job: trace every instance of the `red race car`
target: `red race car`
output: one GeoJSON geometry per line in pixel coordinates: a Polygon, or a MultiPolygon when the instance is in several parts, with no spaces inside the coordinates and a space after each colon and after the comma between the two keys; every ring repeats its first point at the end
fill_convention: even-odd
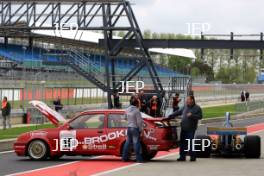
{"type": "MultiPolygon", "coordinates": [[[[64,155],[71,155],[69,156],[80,155],[86,156],[93,155],[113,155],[120,156],[122,153],[122,149],[126,139],[127,120],[126,119],[125,110],[119,109],[105,109],[84,111],[68,121],[66,121],[62,115],[53,110],[44,103],[39,101],[31,101],[30,103],[35,107],[58,128],[45,129],[28,132],[19,136],[14,144],[14,150],[18,156],[28,156],[34,160],[42,160],[48,158],[53,159],[57,159],[64,155]],[[60,122],[64,122],[61,126],[60,122]]],[[[167,151],[174,147],[176,143],[175,136],[175,122],[171,121],[164,121],[160,118],[153,118],[143,113],[144,125],[144,130],[141,137],[142,145],[142,155],[145,160],[150,160],[156,155],[158,151],[167,151]]],[[[131,148],[131,158],[133,158],[133,152],[131,148]]]]}

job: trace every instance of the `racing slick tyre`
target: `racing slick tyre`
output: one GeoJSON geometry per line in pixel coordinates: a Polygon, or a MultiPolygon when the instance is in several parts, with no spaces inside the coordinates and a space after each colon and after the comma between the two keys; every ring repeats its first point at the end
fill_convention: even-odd
{"type": "Polygon", "coordinates": [[[34,140],[30,142],[27,149],[28,156],[33,160],[45,160],[47,158],[49,150],[47,145],[44,141],[40,140],[34,140]]]}
{"type": "Polygon", "coordinates": [[[246,136],[244,139],[244,149],[245,157],[248,158],[259,158],[261,154],[261,140],[259,136],[253,135],[251,136],[246,136]]]}
{"type": "Polygon", "coordinates": [[[200,158],[209,158],[211,154],[211,145],[210,145],[206,147],[201,145],[203,145],[203,141],[204,139],[209,140],[211,140],[209,136],[203,135],[199,135],[194,139],[201,139],[196,141],[195,140],[195,144],[196,156],[200,158]]]}

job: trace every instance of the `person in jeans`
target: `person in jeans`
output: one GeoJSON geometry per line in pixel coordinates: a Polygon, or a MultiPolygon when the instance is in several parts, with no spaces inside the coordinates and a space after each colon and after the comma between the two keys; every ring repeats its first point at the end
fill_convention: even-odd
{"type": "Polygon", "coordinates": [[[140,135],[143,129],[143,120],[140,112],[138,108],[138,104],[139,102],[137,98],[133,96],[130,101],[130,105],[127,109],[126,112],[128,124],[127,134],[127,138],[123,149],[122,158],[123,161],[128,161],[129,159],[129,151],[130,147],[133,147],[130,145],[133,145],[134,151],[136,155],[136,161],[139,162],[143,162],[143,158],[142,157],[141,152],[140,135]]]}
{"type": "Polygon", "coordinates": [[[7,126],[10,128],[11,128],[10,115],[11,110],[11,106],[9,102],[7,101],[7,97],[4,97],[2,103],[2,108],[1,106],[3,121],[3,128],[4,130],[8,127],[7,126]]]}
{"type": "MultiPolygon", "coordinates": [[[[187,143],[188,145],[188,140],[192,141],[194,138],[195,132],[197,128],[198,122],[202,117],[202,111],[200,107],[201,106],[196,105],[194,96],[190,94],[187,98],[185,106],[177,111],[176,111],[167,117],[170,119],[174,118],[180,115],[182,115],[181,125],[180,144],[180,158],[177,159],[177,161],[186,161],[186,157],[187,153],[186,149],[188,148],[187,143]]],[[[192,151],[192,147],[190,147],[189,153],[191,158],[190,161],[196,161],[196,155],[195,151],[192,151]]]]}

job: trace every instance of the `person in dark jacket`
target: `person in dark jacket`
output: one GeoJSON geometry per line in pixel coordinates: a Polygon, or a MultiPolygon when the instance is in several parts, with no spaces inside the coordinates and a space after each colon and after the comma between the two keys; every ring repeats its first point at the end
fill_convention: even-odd
{"type": "Polygon", "coordinates": [[[147,113],[147,100],[144,94],[144,91],[141,90],[138,95],[140,103],[140,111],[146,113],[147,113]]]}
{"type": "Polygon", "coordinates": [[[174,98],[173,96],[173,101],[172,105],[173,111],[174,112],[178,110],[179,110],[179,104],[181,100],[179,97],[179,95],[177,92],[174,98]]]}
{"type": "Polygon", "coordinates": [[[63,109],[63,105],[62,105],[60,97],[58,97],[57,100],[53,101],[53,103],[55,107],[55,111],[57,111],[57,112],[63,109]]]}
{"type": "Polygon", "coordinates": [[[248,101],[249,101],[249,98],[250,94],[247,90],[245,93],[245,100],[248,101]]]}
{"type": "MultiPolygon", "coordinates": [[[[188,140],[192,141],[194,138],[195,132],[197,128],[198,122],[203,117],[202,112],[200,106],[196,105],[194,95],[193,97],[192,95],[187,97],[186,103],[184,107],[173,113],[168,116],[169,120],[170,119],[174,118],[180,115],[182,115],[181,121],[181,125],[180,144],[180,158],[177,159],[177,161],[186,161],[186,159],[187,151],[185,151],[187,148],[188,140]]],[[[196,156],[195,151],[192,151],[192,147],[190,147],[189,153],[191,158],[190,161],[196,161],[196,156]]]]}
{"type": "Polygon", "coordinates": [[[241,98],[241,102],[244,102],[245,100],[245,91],[242,91],[240,96],[241,98]]]}
{"type": "Polygon", "coordinates": [[[122,107],[121,102],[120,104],[120,99],[119,94],[117,91],[116,94],[115,92],[113,96],[114,98],[114,108],[117,108],[118,109],[122,107]]]}
{"type": "Polygon", "coordinates": [[[8,127],[7,126],[10,128],[11,128],[10,115],[11,110],[11,106],[9,102],[7,101],[7,97],[4,97],[2,103],[2,108],[1,106],[3,121],[3,128],[4,130],[8,127]]]}

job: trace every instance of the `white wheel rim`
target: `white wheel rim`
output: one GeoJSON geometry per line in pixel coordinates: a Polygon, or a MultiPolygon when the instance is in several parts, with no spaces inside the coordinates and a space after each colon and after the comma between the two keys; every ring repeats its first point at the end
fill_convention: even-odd
{"type": "Polygon", "coordinates": [[[47,151],[45,144],[41,141],[33,141],[29,146],[29,154],[32,158],[37,159],[41,159],[46,153],[46,149],[47,151]]]}

